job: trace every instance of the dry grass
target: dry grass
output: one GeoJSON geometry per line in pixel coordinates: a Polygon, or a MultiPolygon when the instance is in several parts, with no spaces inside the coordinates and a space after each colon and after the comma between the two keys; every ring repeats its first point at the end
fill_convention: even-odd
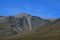
{"type": "Polygon", "coordinates": [[[6,30],[8,28],[9,24],[6,22],[2,22],[4,23],[0,23],[0,31],[6,30]]]}

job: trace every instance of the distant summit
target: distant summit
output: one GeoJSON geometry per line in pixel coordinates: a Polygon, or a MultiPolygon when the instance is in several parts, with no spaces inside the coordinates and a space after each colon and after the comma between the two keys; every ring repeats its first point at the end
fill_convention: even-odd
{"type": "Polygon", "coordinates": [[[15,15],[15,17],[27,16],[32,16],[30,14],[22,13],[15,15]]]}
{"type": "Polygon", "coordinates": [[[13,26],[13,28],[18,29],[17,31],[23,31],[32,30],[39,27],[40,26],[44,25],[50,22],[48,20],[47,23],[45,19],[44,21],[42,18],[35,16],[34,16],[27,14],[19,14],[15,16],[10,16],[8,19],[10,26],[13,26]],[[14,25],[15,25],[16,26],[14,26],[14,25]]]}
{"type": "Polygon", "coordinates": [[[46,20],[39,17],[28,14],[17,14],[19,15],[11,16],[5,16],[0,18],[1,19],[0,22],[1,26],[0,24],[0,28],[2,28],[1,31],[1,36],[5,35],[6,36],[12,35],[19,34],[23,32],[35,29],[41,27],[46,24],[50,23],[50,20],[46,20]]]}

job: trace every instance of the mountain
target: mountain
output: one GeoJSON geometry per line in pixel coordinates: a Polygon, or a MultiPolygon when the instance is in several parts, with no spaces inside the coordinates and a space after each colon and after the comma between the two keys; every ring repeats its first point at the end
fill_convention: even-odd
{"type": "Polygon", "coordinates": [[[42,26],[46,24],[50,23],[50,20],[45,20],[39,17],[30,15],[28,14],[17,14],[19,15],[11,16],[1,16],[0,19],[0,35],[1,37],[0,38],[2,38],[15,35],[18,34],[20,34],[27,31],[33,30],[42,26]]]}
{"type": "Polygon", "coordinates": [[[17,34],[17,35],[6,38],[4,39],[9,40],[60,40],[60,18],[56,20],[55,21],[42,26],[38,28],[33,30],[27,31],[21,34],[17,34]]]}

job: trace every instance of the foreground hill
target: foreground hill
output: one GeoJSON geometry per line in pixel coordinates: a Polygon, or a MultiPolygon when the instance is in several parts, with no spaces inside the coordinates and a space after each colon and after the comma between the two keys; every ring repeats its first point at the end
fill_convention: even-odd
{"type": "Polygon", "coordinates": [[[21,34],[20,34],[10,37],[4,39],[9,40],[60,40],[60,19],[58,19],[52,23],[47,24],[39,28],[29,31],[25,32],[21,34]]]}

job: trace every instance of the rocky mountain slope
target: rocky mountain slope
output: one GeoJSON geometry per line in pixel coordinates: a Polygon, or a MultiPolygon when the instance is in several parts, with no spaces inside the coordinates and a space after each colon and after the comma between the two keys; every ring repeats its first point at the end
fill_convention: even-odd
{"type": "Polygon", "coordinates": [[[6,38],[4,39],[9,40],[60,40],[60,19],[56,19],[58,20],[53,21],[55,22],[49,23],[43,26],[33,30],[25,32],[21,34],[17,34],[17,35],[6,38]]]}
{"type": "Polygon", "coordinates": [[[40,28],[44,25],[49,24],[47,23],[51,23],[51,21],[50,20],[46,20],[36,16],[34,16],[27,14],[18,14],[20,15],[10,16],[1,16],[0,19],[0,38],[3,38],[11,36],[18,34],[20,34],[24,32],[36,29],[40,27],[40,28]]]}

